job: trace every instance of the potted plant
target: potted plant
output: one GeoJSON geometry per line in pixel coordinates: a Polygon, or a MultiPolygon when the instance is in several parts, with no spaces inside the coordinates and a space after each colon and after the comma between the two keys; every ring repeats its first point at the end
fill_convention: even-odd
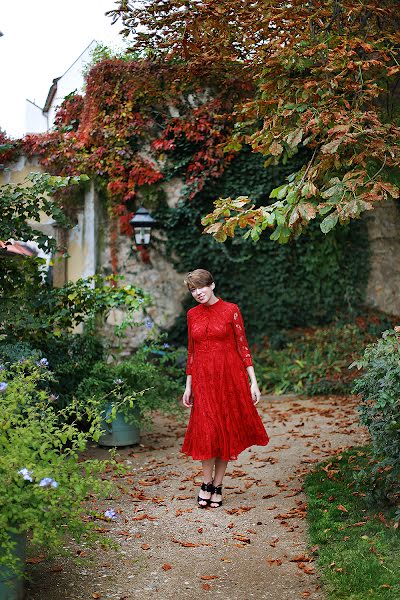
{"type": "Polygon", "coordinates": [[[117,362],[109,363],[102,361],[95,364],[89,377],[83,380],[78,388],[77,395],[78,401],[83,403],[89,399],[96,402],[102,419],[104,431],[99,440],[99,445],[114,446],[121,446],[133,444],[139,441],[140,428],[151,424],[153,412],[159,410],[165,413],[177,413],[181,410],[178,399],[182,389],[182,369],[177,366],[177,351],[169,347],[167,343],[161,340],[147,342],[130,357],[117,362]]]}
{"type": "Polygon", "coordinates": [[[67,535],[78,541],[83,535],[87,539],[96,539],[91,519],[82,519],[83,504],[90,494],[101,494],[110,492],[110,485],[97,476],[109,463],[92,460],[78,461],[78,455],[85,449],[88,438],[99,436],[99,422],[93,416],[90,430],[86,434],[80,430],[77,422],[81,417],[77,405],[72,404],[63,410],[57,409],[49,389],[50,374],[46,365],[46,358],[36,364],[27,360],[0,369],[0,506],[0,597],[15,600],[22,596],[25,541],[28,537],[32,545],[49,549],[58,547],[67,535]]]}

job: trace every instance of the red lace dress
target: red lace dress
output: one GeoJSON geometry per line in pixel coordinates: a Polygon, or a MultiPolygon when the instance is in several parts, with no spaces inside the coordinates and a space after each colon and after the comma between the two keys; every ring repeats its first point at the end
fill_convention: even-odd
{"type": "Polygon", "coordinates": [[[269,439],[252,399],[246,367],[253,365],[246,338],[242,316],[237,305],[220,299],[211,306],[199,305],[188,311],[188,333],[189,341],[186,373],[192,375],[193,404],[183,445],[181,451],[197,460],[205,460],[215,457],[219,457],[226,461],[236,459],[239,453],[253,445],[267,445],[269,439]]]}

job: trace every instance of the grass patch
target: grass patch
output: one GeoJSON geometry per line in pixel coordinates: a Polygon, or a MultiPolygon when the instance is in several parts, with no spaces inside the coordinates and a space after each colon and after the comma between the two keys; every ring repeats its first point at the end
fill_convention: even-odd
{"type": "Polygon", "coordinates": [[[394,527],[394,518],[395,509],[373,510],[366,503],[366,490],[355,491],[354,475],[361,470],[368,460],[368,449],[352,449],[318,466],[305,480],[305,490],[308,496],[308,509],[309,531],[312,546],[319,546],[315,550],[318,564],[329,600],[343,599],[348,600],[396,600],[400,598],[400,541],[399,530],[394,527]]]}

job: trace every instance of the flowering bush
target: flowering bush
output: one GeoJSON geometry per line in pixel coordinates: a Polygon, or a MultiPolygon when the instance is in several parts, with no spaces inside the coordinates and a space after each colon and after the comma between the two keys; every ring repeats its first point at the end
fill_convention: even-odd
{"type": "Polygon", "coordinates": [[[96,476],[99,472],[103,471],[107,463],[93,460],[78,461],[78,454],[84,450],[89,436],[97,438],[100,434],[99,420],[92,416],[90,432],[84,433],[78,429],[77,422],[82,416],[75,403],[59,412],[54,405],[54,399],[47,390],[51,375],[44,362],[39,367],[32,361],[22,361],[0,370],[0,566],[5,566],[17,572],[22,567],[13,556],[15,534],[29,534],[33,544],[47,548],[56,548],[67,534],[77,540],[84,536],[89,539],[95,538],[92,521],[82,518],[83,504],[90,494],[99,494],[109,492],[111,486],[96,476]]]}

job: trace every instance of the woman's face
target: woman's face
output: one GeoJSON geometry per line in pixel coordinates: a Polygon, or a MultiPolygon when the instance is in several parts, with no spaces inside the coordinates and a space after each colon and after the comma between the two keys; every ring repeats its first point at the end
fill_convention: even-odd
{"type": "Polygon", "coordinates": [[[198,303],[203,304],[207,304],[213,296],[213,291],[216,284],[211,284],[211,286],[206,286],[197,288],[191,287],[189,288],[191,293],[193,297],[198,303]]]}

